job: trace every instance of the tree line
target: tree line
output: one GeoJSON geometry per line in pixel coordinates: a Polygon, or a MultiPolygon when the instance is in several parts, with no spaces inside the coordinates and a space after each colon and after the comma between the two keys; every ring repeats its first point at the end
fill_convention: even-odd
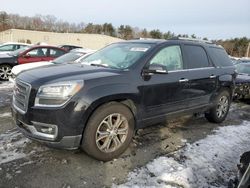
{"type": "MultiPolygon", "coordinates": [[[[191,35],[183,34],[176,34],[170,31],[166,32],[163,32],[158,29],[149,30],[145,29],[141,29],[137,27],[133,27],[129,25],[121,25],[117,28],[112,25],[112,23],[97,24],[91,23],[85,24],[84,22],[76,23],[70,23],[66,21],[58,19],[52,15],[36,15],[31,17],[25,16],[21,16],[17,14],[9,14],[3,11],[0,11],[0,32],[9,29],[20,29],[42,31],[54,32],[67,33],[83,33],[98,34],[102,34],[110,36],[117,37],[127,40],[135,38],[144,38],[165,39],[169,39],[175,37],[181,37],[198,38],[195,34],[191,35]]],[[[249,45],[250,39],[244,37],[242,38],[237,38],[225,40],[214,40],[214,42],[223,46],[229,54],[233,56],[240,57],[245,56],[248,45],[249,45]]],[[[207,38],[203,38],[203,40],[207,40],[207,38]]]]}

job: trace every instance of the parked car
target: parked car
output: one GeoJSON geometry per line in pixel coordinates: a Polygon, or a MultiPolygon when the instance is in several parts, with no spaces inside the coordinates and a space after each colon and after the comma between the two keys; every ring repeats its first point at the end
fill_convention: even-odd
{"type": "Polygon", "coordinates": [[[12,106],[13,119],[21,132],[27,137],[47,144],[51,146],[70,149],[81,148],[89,155],[99,160],[107,161],[117,157],[126,150],[131,141],[135,130],[141,128],[164,121],[168,118],[188,113],[205,113],[205,117],[212,122],[219,123],[225,120],[229,109],[234,88],[235,70],[225,50],[221,47],[214,44],[190,40],[177,39],[175,40],[137,40],[121,42],[110,45],[85,58],[81,64],[67,64],[58,66],[44,67],[27,71],[18,75],[15,82],[12,106]]]}
{"type": "Polygon", "coordinates": [[[250,63],[250,58],[242,58],[241,57],[240,62],[245,63],[250,63]]]}
{"type": "Polygon", "coordinates": [[[51,61],[43,61],[34,63],[30,63],[18,65],[13,67],[11,71],[11,75],[9,79],[13,83],[15,79],[18,74],[24,71],[25,71],[36,68],[45,66],[49,66],[61,64],[66,63],[77,63],[83,59],[85,56],[90,54],[94,52],[92,49],[92,51],[88,49],[89,50],[85,50],[79,51],[81,50],[75,51],[71,51],[51,61]]]}
{"type": "Polygon", "coordinates": [[[72,45],[59,45],[58,47],[63,49],[67,51],[71,51],[73,49],[81,48],[83,47],[72,45]]]}
{"type": "Polygon", "coordinates": [[[239,181],[240,179],[239,183],[238,188],[250,188],[250,151],[246,152],[241,156],[239,168],[239,181]]]}
{"type": "Polygon", "coordinates": [[[75,52],[88,53],[93,53],[97,51],[92,49],[86,48],[76,48],[69,51],[71,52],[75,52]]]}
{"type": "Polygon", "coordinates": [[[0,54],[8,53],[19,49],[27,46],[30,46],[30,44],[22,43],[17,43],[7,42],[9,43],[4,43],[0,45],[0,54]]]}
{"type": "Polygon", "coordinates": [[[45,46],[41,45],[37,46],[25,47],[8,54],[4,54],[0,55],[0,79],[3,80],[7,80],[10,78],[11,74],[11,70],[13,66],[20,64],[21,64],[44,61],[49,61],[54,59],[68,52],[64,51],[66,50],[52,46],[45,46]]]}
{"type": "Polygon", "coordinates": [[[250,188],[250,151],[247,152],[243,153],[240,158],[240,164],[236,166],[238,166],[238,174],[235,178],[230,180],[228,188],[250,188]]]}
{"type": "Polygon", "coordinates": [[[250,98],[250,63],[238,63],[240,64],[236,64],[236,69],[238,74],[236,78],[236,85],[234,97],[236,99],[243,99],[250,98]]]}

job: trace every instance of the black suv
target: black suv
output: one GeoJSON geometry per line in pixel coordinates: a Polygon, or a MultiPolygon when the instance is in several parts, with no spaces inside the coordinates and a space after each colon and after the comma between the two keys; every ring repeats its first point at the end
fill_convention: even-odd
{"type": "Polygon", "coordinates": [[[71,149],[80,147],[90,155],[99,160],[107,161],[118,156],[125,151],[131,141],[133,134],[136,129],[164,121],[171,116],[178,114],[204,112],[207,119],[213,122],[220,123],[226,118],[230,105],[234,88],[235,69],[224,49],[217,45],[204,42],[180,39],[171,40],[136,40],[116,43],[108,46],[87,57],[79,64],[56,65],[32,70],[19,74],[15,82],[12,107],[15,122],[24,135],[32,139],[54,146],[71,149]]]}

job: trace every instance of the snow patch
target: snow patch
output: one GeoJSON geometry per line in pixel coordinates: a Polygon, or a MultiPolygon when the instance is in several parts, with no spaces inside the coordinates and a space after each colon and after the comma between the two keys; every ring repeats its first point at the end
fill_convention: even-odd
{"type": "Polygon", "coordinates": [[[0,90],[5,89],[12,89],[14,85],[12,82],[8,81],[4,82],[1,83],[0,81],[0,90]]]}
{"type": "Polygon", "coordinates": [[[226,126],[215,130],[213,135],[210,135],[203,139],[192,144],[188,144],[182,149],[176,152],[170,157],[165,156],[157,158],[152,162],[149,163],[144,167],[135,170],[128,175],[128,182],[120,186],[114,185],[112,186],[123,188],[132,187],[136,188],[145,187],[165,187],[163,188],[180,187],[188,188],[195,187],[227,187],[229,179],[236,174],[236,165],[239,161],[240,155],[246,151],[250,150],[249,140],[250,136],[250,122],[245,121],[240,125],[226,126]]]}
{"type": "MultiPolygon", "coordinates": [[[[32,155],[49,150],[49,148],[45,146],[33,142],[29,139],[27,138],[20,132],[16,129],[13,129],[6,132],[7,133],[0,134],[0,165],[8,162],[23,158],[27,158],[32,155]]],[[[19,164],[19,166],[27,165],[32,163],[35,161],[29,161],[22,164],[19,164]]]]}
{"type": "Polygon", "coordinates": [[[12,130],[0,135],[0,164],[6,163],[7,162],[25,157],[26,155],[23,151],[23,149],[29,141],[29,139],[25,138],[22,134],[16,130],[12,130]]]}
{"type": "Polygon", "coordinates": [[[10,112],[7,112],[0,114],[0,118],[11,117],[11,113],[10,112]]]}

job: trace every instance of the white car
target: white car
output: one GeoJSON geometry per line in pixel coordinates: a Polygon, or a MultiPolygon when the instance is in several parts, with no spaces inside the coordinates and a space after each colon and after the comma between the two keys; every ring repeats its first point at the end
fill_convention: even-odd
{"type": "Polygon", "coordinates": [[[5,54],[19,49],[27,46],[29,46],[32,44],[21,43],[7,42],[8,43],[4,43],[0,45],[0,54],[5,54]]]}
{"type": "Polygon", "coordinates": [[[40,67],[49,66],[57,64],[68,63],[77,63],[87,56],[95,52],[96,51],[88,49],[86,50],[79,51],[81,50],[73,51],[71,51],[51,61],[47,61],[31,63],[24,64],[18,65],[13,67],[11,71],[11,76],[9,80],[12,82],[14,82],[16,78],[16,76],[22,72],[32,69],[40,67]]]}

